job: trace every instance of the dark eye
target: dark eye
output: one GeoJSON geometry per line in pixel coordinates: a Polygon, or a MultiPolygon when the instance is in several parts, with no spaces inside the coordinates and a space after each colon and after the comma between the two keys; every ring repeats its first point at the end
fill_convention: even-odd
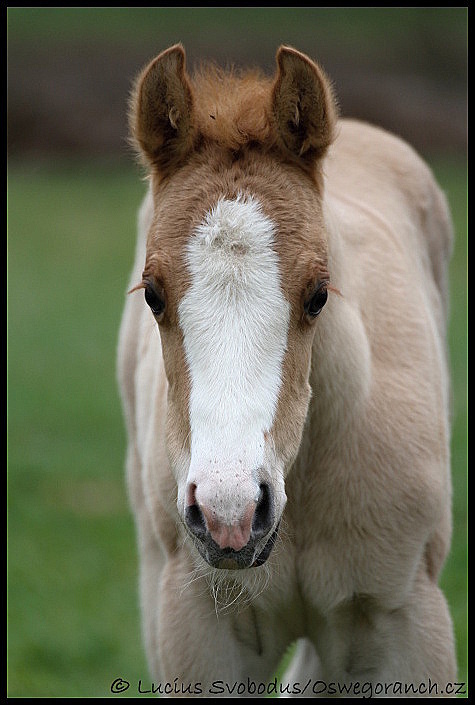
{"type": "Polygon", "coordinates": [[[163,312],[165,308],[165,302],[163,298],[157,291],[153,285],[149,283],[145,283],[145,300],[152,312],[156,316],[160,316],[163,312]]]}
{"type": "Polygon", "coordinates": [[[320,313],[327,300],[328,295],[326,283],[322,283],[317,289],[310,298],[305,305],[305,312],[309,317],[314,318],[320,313]]]}

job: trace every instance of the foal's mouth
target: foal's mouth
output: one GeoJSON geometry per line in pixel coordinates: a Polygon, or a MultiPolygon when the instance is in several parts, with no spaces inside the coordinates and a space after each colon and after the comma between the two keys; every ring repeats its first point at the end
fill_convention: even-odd
{"type": "Polygon", "coordinates": [[[214,541],[211,537],[204,543],[194,541],[194,544],[197,548],[200,554],[208,564],[217,569],[236,570],[259,567],[263,565],[267,560],[274,546],[278,533],[280,522],[279,522],[262,549],[256,555],[256,543],[251,540],[248,545],[237,551],[231,548],[227,549],[221,549],[214,541]]]}

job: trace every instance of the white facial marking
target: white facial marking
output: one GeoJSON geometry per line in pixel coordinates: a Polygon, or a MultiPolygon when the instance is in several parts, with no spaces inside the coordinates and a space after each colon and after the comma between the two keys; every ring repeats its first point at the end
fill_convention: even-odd
{"type": "MultiPolygon", "coordinates": [[[[251,198],[239,197],[235,200],[220,200],[192,235],[187,248],[187,262],[192,282],[179,306],[179,320],[183,332],[185,352],[191,380],[189,408],[191,433],[191,465],[188,481],[201,477],[198,489],[203,488],[203,478],[215,488],[232,481],[233,492],[241,479],[249,488],[241,500],[234,494],[236,517],[249,498],[251,475],[263,464],[265,448],[264,433],[272,428],[282,379],[282,362],[286,348],[290,307],[281,290],[278,257],[273,247],[275,227],[272,221],[264,215],[258,202],[251,198]]],[[[216,507],[221,515],[227,514],[222,492],[216,490],[216,507]]],[[[259,490],[254,477],[253,486],[259,490]]]]}

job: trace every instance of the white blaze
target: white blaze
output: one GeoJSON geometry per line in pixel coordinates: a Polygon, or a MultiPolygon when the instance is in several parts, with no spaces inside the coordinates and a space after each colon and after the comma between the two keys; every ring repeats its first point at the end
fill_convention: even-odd
{"type": "Polygon", "coordinates": [[[251,198],[238,197],[234,200],[220,200],[193,233],[187,247],[187,263],[191,277],[191,284],[179,306],[179,317],[191,382],[189,408],[191,435],[191,462],[189,481],[199,476],[201,490],[204,481],[236,485],[240,478],[248,483],[253,472],[263,464],[265,447],[264,433],[272,427],[282,380],[282,362],[286,348],[290,307],[281,290],[278,257],[273,247],[275,228],[272,221],[266,217],[257,201],[251,198]]]}

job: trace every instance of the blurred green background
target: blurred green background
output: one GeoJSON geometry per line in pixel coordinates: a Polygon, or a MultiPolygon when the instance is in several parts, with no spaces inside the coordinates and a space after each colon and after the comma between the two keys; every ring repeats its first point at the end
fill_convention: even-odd
{"type": "Polygon", "coordinates": [[[432,166],[450,202],[457,236],[451,266],[450,354],[453,383],[453,546],[441,580],[454,619],[460,681],[467,681],[467,158],[467,8],[319,8],[8,8],[8,26],[8,696],[41,697],[109,696],[112,681],[121,676],[133,685],[122,697],[136,694],[136,682],[149,680],[140,634],[135,536],[124,483],[125,436],[115,377],[116,340],[134,248],[136,211],[146,187],[127,144],[126,110],[130,83],[140,68],[157,53],[178,40],[184,42],[190,67],[202,58],[214,58],[221,64],[256,65],[273,72],[276,48],[282,43],[293,45],[319,61],[333,80],[343,114],[373,121],[408,139],[432,166]]]}

